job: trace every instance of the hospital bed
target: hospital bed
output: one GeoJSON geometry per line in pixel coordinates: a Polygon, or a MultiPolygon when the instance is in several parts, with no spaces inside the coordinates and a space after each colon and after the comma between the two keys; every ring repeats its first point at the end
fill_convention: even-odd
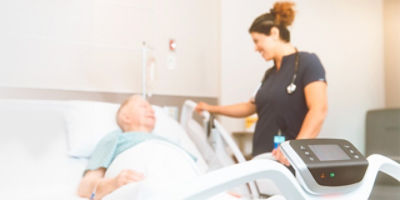
{"type": "MultiPolygon", "coordinates": [[[[81,199],[76,194],[77,187],[87,164],[87,160],[97,143],[105,134],[118,129],[115,119],[115,114],[120,104],[91,101],[74,100],[70,101],[44,100],[34,100],[0,99],[0,159],[1,165],[0,176],[3,180],[0,184],[2,199],[81,199]]],[[[168,116],[160,106],[154,106],[157,120],[154,132],[181,146],[197,158],[196,167],[204,174],[211,169],[197,148],[177,121],[168,116]]]]}
{"type": "MultiPolygon", "coordinates": [[[[87,158],[100,138],[107,133],[116,129],[115,118],[115,113],[119,105],[101,102],[79,101],[14,100],[0,100],[0,132],[1,136],[0,155],[1,168],[0,175],[3,180],[0,184],[2,199],[81,199],[76,194],[76,190],[83,171],[87,163],[87,158]]],[[[215,169],[211,169],[201,154],[204,153],[190,139],[185,132],[178,123],[162,113],[162,108],[155,106],[156,115],[159,120],[156,125],[154,132],[164,136],[183,147],[200,159],[196,163],[198,168],[205,174],[195,178],[188,183],[177,184],[168,191],[164,191],[165,198],[176,199],[206,199],[236,186],[262,178],[271,179],[279,186],[286,185],[279,191],[289,199],[309,199],[307,195],[287,169],[275,161],[269,160],[257,160],[246,162],[227,132],[220,135],[229,145],[240,164],[231,165],[227,167],[220,163],[215,169]]],[[[369,169],[365,181],[364,195],[369,193],[378,170],[382,170],[393,176],[399,180],[400,174],[397,163],[393,163],[378,156],[369,158],[374,165],[369,169]]],[[[182,112],[181,123],[189,132],[202,131],[202,127],[191,118],[184,115],[193,115],[193,103],[186,103],[182,112]]],[[[213,125],[223,131],[224,130],[215,119],[213,125]]],[[[269,199],[283,198],[279,194],[269,199]]]]}

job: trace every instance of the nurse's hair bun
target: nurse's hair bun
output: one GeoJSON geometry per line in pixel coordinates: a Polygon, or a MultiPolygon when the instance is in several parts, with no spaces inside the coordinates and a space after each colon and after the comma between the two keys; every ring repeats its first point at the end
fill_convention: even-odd
{"type": "Polygon", "coordinates": [[[285,27],[289,26],[293,23],[295,15],[294,5],[296,5],[292,2],[276,2],[270,12],[274,17],[274,24],[278,25],[279,26],[285,26],[285,27]]]}

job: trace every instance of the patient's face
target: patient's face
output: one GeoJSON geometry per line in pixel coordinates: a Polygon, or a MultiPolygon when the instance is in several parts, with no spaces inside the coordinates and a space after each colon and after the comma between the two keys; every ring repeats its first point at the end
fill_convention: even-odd
{"type": "Polygon", "coordinates": [[[130,109],[133,121],[132,123],[142,127],[145,127],[149,132],[153,130],[155,123],[155,114],[153,109],[150,104],[145,100],[141,98],[135,98],[130,104],[130,109]]]}

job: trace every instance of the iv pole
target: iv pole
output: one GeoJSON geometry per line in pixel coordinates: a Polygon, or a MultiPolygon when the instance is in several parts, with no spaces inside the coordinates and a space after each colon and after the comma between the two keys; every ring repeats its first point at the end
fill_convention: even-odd
{"type": "Polygon", "coordinates": [[[148,48],[145,41],[143,41],[142,44],[142,95],[143,99],[146,99],[147,95],[146,90],[146,74],[147,58],[147,54],[148,48]]]}

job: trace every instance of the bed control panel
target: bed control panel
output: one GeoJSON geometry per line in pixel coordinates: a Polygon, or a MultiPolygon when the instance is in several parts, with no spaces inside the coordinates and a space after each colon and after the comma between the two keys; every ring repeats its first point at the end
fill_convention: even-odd
{"type": "Polygon", "coordinates": [[[282,143],[281,148],[291,164],[296,171],[296,176],[302,186],[309,192],[315,194],[321,194],[334,193],[340,191],[342,192],[357,187],[358,183],[362,180],[368,166],[368,162],[362,154],[348,141],[340,139],[307,139],[303,140],[293,140],[282,143]]]}

